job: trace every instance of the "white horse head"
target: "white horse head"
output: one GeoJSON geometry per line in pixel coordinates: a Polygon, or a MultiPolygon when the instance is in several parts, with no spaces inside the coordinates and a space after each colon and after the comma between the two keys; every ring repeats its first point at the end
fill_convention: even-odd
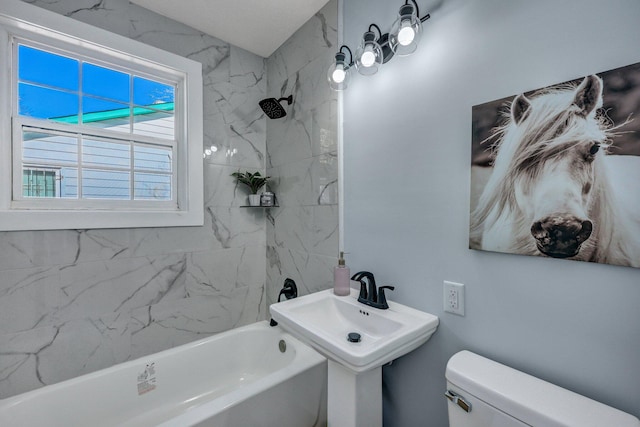
{"type": "Polygon", "coordinates": [[[619,245],[613,241],[621,236],[614,236],[615,207],[609,192],[609,185],[602,163],[612,133],[611,126],[595,113],[602,105],[602,82],[598,76],[587,76],[578,86],[564,86],[543,90],[528,98],[521,93],[511,103],[508,121],[495,132],[499,140],[492,174],[480,198],[472,220],[472,237],[481,238],[481,247],[487,250],[603,262],[606,247],[619,245]]]}

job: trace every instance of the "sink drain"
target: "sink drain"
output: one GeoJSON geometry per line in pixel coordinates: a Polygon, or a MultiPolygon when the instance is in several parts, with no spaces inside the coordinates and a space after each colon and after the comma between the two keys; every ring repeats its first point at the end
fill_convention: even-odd
{"type": "Polygon", "coordinates": [[[350,334],[349,332],[347,339],[349,342],[356,343],[361,341],[361,336],[359,333],[355,332],[351,332],[350,334]]]}

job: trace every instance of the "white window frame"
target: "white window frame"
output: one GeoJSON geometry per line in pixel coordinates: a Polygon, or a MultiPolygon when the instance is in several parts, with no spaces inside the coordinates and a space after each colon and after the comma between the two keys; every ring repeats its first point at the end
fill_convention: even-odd
{"type": "MultiPolygon", "coordinates": [[[[0,231],[19,230],[114,228],[158,227],[173,226],[197,226],[204,224],[203,195],[203,163],[202,159],[203,131],[202,67],[200,63],[103,30],[17,0],[4,0],[0,14],[0,65],[0,231]],[[169,203],[150,201],[121,202],[112,200],[78,201],[37,199],[29,200],[12,196],[18,184],[15,177],[22,176],[20,149],[13,150],[12,139],[19,136],[23,125],[34,126],[31,119],[14,116],[13,107],[17,101],[14,71],[18,68],[12,61],[14,41],[21,39],[85,56],[93,62],[101,60],[145,76],[157,81],[176,84],[175,102],[176,142],[174,161],[173,187],[176,197],[169,203]]],[[[100,131],[92,128],[89,134],[98,135],[100,131]]],[[[61,129],[54,125],[47,129],[61,129]]]]}

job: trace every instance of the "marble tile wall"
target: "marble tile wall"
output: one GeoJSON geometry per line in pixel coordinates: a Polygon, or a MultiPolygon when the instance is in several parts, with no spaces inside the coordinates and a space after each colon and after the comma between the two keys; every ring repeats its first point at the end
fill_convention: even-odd
{"type": "MultiPolygon", "coordinates": [[[[203,63],[205,147],[214,145],[219,149],[204,161],[205,225],[201,227],[4,232],[0,234],[0,399],[27,391],[265,318],[266,224],[264,212],[240,208],[246,201],[246,193],[229,175],[239,168],[266,171],[266,120],[257,103],[266,95],[266,67],[264,59],[122,0],[24,0],[32,4],[203,63]]],[[[314,165],[315,173],[302,174],[308,185],[328,186],[321,172],[331,167],[321,159],[308,156],[302,160],[314,165]]],[[[279,162],[284,167],[283,176],[291,177],[298,166],[279,162]]],[[[327,149],[326,160],[336,155],[327,149]]],[[[286,197],[304,197],[290,193],[286,197]]]]}
{"type": "Polygon", "coordinates": [[[331,91],[326,81],[326,71],[337,50],[337,30],[338,8],[337,0],[332,0],[313,17],[267,60],[268,96],[278,97],[293,94],[294,103],[287,108],[288,115],[283,119],[267,121],[267,172],[273,179],[272,188],[277,196],[280,207],[270,209],[267,215],[267,305],[275,301],[286,277],[296,280],[301,295],[331,287],[333,279],[332,269],[337,263],[338,239],[338,199],[337,124],[337,94],[331,91]]]}

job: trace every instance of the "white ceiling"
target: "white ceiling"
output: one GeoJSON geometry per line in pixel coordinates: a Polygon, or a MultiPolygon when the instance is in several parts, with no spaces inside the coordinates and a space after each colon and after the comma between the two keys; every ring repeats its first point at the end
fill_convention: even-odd
{"type": "Polygon", "coordinates": [[[131,2],[194,28],[263,57],[267,58],[310,18],[326,4],[329,0],[169,0],[130,0],[131,2]]]}

